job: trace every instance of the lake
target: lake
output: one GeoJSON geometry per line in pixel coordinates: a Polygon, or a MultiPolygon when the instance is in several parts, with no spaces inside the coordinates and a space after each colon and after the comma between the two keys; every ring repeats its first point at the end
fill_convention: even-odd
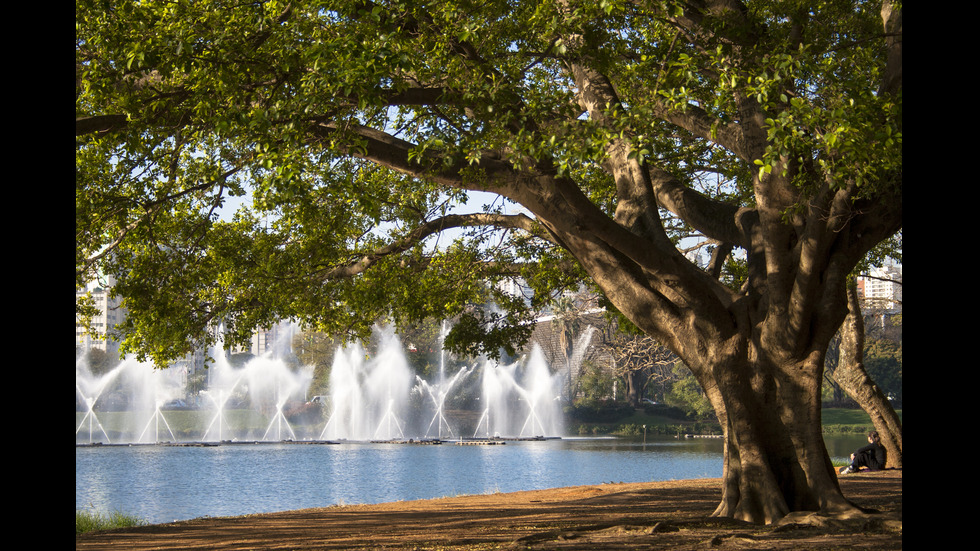
{"type": "MultiPolygon", "coordinates": [[[[498,445],[459,446],[449,442],[437,445],[351,443],[331,444],[272,443],[193,447],[171,446],[112,446],[76,447],[76,509],[93,509],[100,512],[118,511],[158,523],[208,516],[229,516],[344,504],[373,503],[616,482],[640,482],[722,476],[722,439],[650,437],[646,440],[607,438],[569,438],[539,441],[519,441],[498,445]]],[[[827,439],[832,456],[845,456],[861,444],[862,436],[827,439]]]]}
{"type": "Polygon", "coordinates": [[[591,484],[712,477],[721,476],[723,442],[719,439],[648,439],[646,444],[631,439],[573,439],[507,442],[503,445],[422,445],[358,443],[324,444],[265,443],[200,447],[158,446],[120,446],[76,447],[76,509],[117,510],[157,523],[203,516],[224,516],[346,504],[371,503],[591,484]]]}

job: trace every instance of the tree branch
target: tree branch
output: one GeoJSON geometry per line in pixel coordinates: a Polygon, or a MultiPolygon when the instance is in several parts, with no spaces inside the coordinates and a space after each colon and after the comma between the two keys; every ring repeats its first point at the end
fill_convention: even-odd
{"type": "Polygon", "coordinates": [[[887,38],[888,55],[886,65],[881,84],[880,93],[894,95],[902,92],[902,7],[896,9],[892,0],[885,0],[882,5],[881,14],[887,38]]]}
{"type": "Polygon", "coordinates": [[[465,179],[463,173],[470,164],[462,160],[449,160],[437,153],[429,152],[415,155],[417,145],[387,133],[370,127],[357,124],[338,124],[332,121],[322,121],[311,125],[311,132],[320,139],[329,143],[344,133],[353,134],[356,139],[352,142],[337,139],[335,147],[343,153],[374,163],[411,176],[430,179],[438,183],[456,188],[477,191],[488,191],[507,196],[516,175],[511,165],[492,152],[484,152],[475,165],[482,169],[486,177],[481,179],[465,179]]]}
{"type": "Polygon", "coordinates": [[[510,215],[479,213],[472,214],[448,215],[423,223],[404,236],[356,260],[341,266],[331,268],[320,276],[324,280],[350,278],[363,272],[387,257],[407,251],[430,236],[452,228],[490,226],[501,228],[519,229],[543,239],[551,240],[539,230],[541,229],[534,220],[523,214],[510,215]]]}
{"type": "Polygon", "coordinates": [[[116,114],[114,115],[102,115],[76,118],[76,137],[92,133],[103,133],[116,130],[123,128],[127,125],[127,115],[116,114]]]}
{"type": "Polygon", "coordinates": [[[220,178],[193,186],[174,194],[159,198],[142,204],[143,213],[134,220],[120,229],[113,240],[96,253],[85,258],[81,266],[76,266],[76,276],[83,275],[89,271],[96,263],[117,248],[129,233],[142,225],[165,206],[169,205],[174,201],[194,193],[209,189],[221,183],[240,170],[240,166],[224,172],[220,178]]]}

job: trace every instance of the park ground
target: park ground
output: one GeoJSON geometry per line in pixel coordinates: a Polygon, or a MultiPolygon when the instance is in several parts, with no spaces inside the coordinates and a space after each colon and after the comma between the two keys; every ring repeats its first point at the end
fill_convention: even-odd
{"type": "Polygon", "coordinates": [[[208,518],[76,535],[76,550],[117,549],[146,550],[204,549],[215,550],[282,550],[373,549],[448,550],[527,549],[531,550],[736,549],[799,550],[902,549],[902,469],[841,475],[843,495],[867,512],[847,519],[810,515],[788,518],[773,526],[752,525],[731,520],[708,518],[721,496],[721,479],[705,479],[642,483],[616,483],[519,492],[460,496],[372,505],[339,506],[236,517],[208,518]]]}

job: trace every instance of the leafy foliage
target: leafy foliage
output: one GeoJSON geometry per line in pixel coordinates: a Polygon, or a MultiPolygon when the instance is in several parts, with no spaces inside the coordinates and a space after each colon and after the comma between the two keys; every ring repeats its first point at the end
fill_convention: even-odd
{"type": "Polygon", "coordinates": [[[583,363],[581,374],[579,378],[579,384],[583,396],[576,402],[576,406],[594,409],[598,409],[604,399],[612,394],[613,384],[613,378],[601,365],[594,362],[587,362],[583,363]]]}
{"type": "MultiPolygon", "coordinates": [[[[638,243],[733,237],[714,226],[740,208],[756,209],[760,192],[780,177],[793,184],[769,205],[794,229],[825,206],[821,195],[849,189],[848,203],[901,193],[902,95],[879,90],[887,52],[878,8],[866,2],[752,2],[740,13],[696,13],[685,3],[614,0],[435,2],[424,0],[197,2],[76,1],[76,287],[99,273],[115,273],[129,313],[124,349],[164,362],[213,341],[222,327],[229,346],[279,319],[296,318],[315,331],[362,338],[379,318],[405,323],[430,317],[459,319],[447,341],[457,352],[498,354],[526,341],[531,310],[597,274],[581,266],[582,255],[549,208],[596,233],[599,244],[634,260],[638,253],[611,238],[638,243]],[[628,195],[622,166],[644,170],[660,200],[628,195]],[[519,275],[536,291],[533,304],[505,297],[492,284],[519,275]],[[688,190],[726,210],[691,215],[677,198],[688,190]],[[478,209],[470,193],[487,191],[504,198],[478,209]],[[755,113],[758,134],[736,129],[755,113]]],[[[730,288],[740,289],[750,274],[730,263],[730,288]]]]}
{"type": "Polygon", "coordinates": [[[714,415],[715,411],[688,368],[681,363],[677,363],[674,368],[674,373],[677,378],[673,383],[670,390],[665,397],[665,402],[670,406],[677,407],[692,417],[700,419],[706,419],[714,415]]]}
{"type": "Polygon", "coordinates": [[[888,397],[898,404],[902,403],[903,396],[902,391],[902,344],[882,339],[876,339],[870,342],[865,353],[865,367],[869,375],[888,397]]]}

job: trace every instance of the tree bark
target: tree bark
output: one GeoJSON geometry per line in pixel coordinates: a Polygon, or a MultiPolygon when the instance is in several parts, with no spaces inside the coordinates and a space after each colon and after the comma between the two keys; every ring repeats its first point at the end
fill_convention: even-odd
{"type": "MultiPolygon", "coordinates": [[[[754,292],[742,299],[724,300],[725,291],[716,283],[685,276],[683,264],[665,262],[644,264],[642,269],[633,269],[614,248],[590,243],[595,234],[563,226],[563,218],[543,212],[542,220],[556,221],[553,228],[620,311],[649,335],[662,340],[690,368],[711,401],[725,431],[724,492],[715,514],[761,524],[773,523],[793,511],[819,511],[830,514],[857,510],[842,495],[822,437],[820,390],[827,344],[846,313],[843,295],[844,270],[823,270],[825,286],[813,292],[807,314],[809,319],[798,332],[765,330],[766,324],[789,326],[788,317],[754,292]],[[682,312],[666,299],[688,304],[691,308],[682,312]]],[[[575,211],[567,205],[563,212],[575,211]]]]}
{"type": "Polygon", "coordinates": [[[750,338],[759,331],[743,326],[741,331],[713,348],[703,364],[686,360],[705,390],[725,431],[725,438],[722,498],[713,515],[763,524],[773,523],[793,511],[819,511],[826,514],[837,514],[856,510],[842,495],[823,440],[820,418],[820,383],[824,355],[819,339],[810,341],[809,351],[798,360],[770,361],[779,351],[760,347],[758,339],[750,338]]]}
{"type": "Polygon", "coordinates": [[[749,390],[735,388],[743,370],[755,371],[760,366],[731,369],[732,375],[722,379],[718,385],[724,397],[726,412],[722,417],[727,428],[726,436],[723,497],[714,515],[765,524],[773,523],[793,511],[820,511],[826,514],[840,513],[855,509],[842,495],[822,437],[818,393],[812,391],[812,377],[805,374],[814,372],[817,359],[809,359],[794,367],[798,374],[794,375],[792,369],[771,370],[772,378],[763,377],[749,390]]]}
{"type": "Polygon", "coordinates": [[[849,285],[847,290],[848,306],[848,314],[841,328],[840,358],[833,377],[847,394],[858,403],[863,410],[868,413],[887,453],[887,466],[893,468],[902,468],[902,427],[900,419],[888,399],[867,373],[863,365],[864,347],[864,322],[855,285],[849,285]]]}

